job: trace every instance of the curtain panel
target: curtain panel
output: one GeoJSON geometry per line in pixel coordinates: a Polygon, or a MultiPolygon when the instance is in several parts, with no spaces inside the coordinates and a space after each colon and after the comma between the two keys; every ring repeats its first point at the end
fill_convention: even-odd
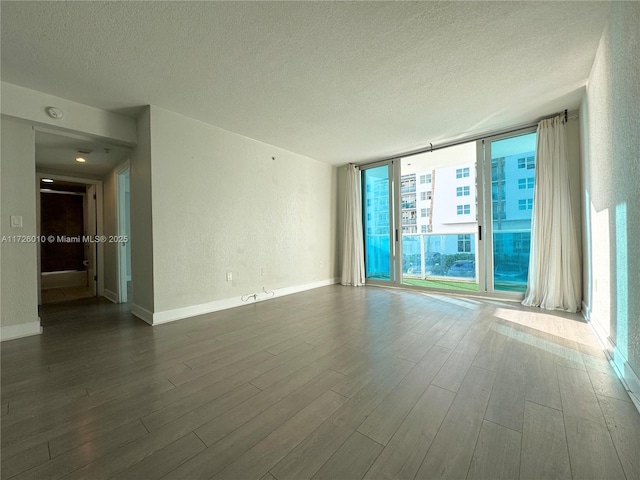
{"type": "Polygon", "coordinates": [[[342,277],[341,281],[342,285],[361,286],[365,284],[364,249],[362,218],[361,189],[361,180],[360,169],[356,166],[351,164],[347,166],[345,205],[344,218],[345,219],[344,228],[345,235],[344,237],[343,254],[342,277]]]}
{"type": "Polygon", "coordinates": [[[534,203],[533,208],[528,283],[523,305],[540,307],[545,309],[577,312],[581,306],[581,275],[580,254],[571,202],[565,127],[562,117],[543,120],[538,124],[534,203]]]}

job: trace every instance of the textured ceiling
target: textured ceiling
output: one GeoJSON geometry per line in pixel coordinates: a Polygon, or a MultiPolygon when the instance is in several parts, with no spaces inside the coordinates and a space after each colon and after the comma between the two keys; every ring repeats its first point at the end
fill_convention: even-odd
{"type": "Polygon", "coordinates": [[[578,105],[608,13],[609,2],[126,2],[1,2],[2,80],[101,108],[131,114],[139,105],[152,104],[331,164],[379,158],[429,144],[529,122],[535,118],[578,105]]]}

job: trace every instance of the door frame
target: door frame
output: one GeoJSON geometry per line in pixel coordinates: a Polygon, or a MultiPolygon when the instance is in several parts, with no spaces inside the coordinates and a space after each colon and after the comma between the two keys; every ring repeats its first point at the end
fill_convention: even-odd
{"type": "MultiPolygon", "coordinates": [[[[121,196],[124,194],[123,183],[123,174],[128,171],[130,175],[130,162],[127,160],[116,168],[115,175],[115,190],[116,212],[116,235],[119,237],[126,235],[131,236],[124,223],[127,217],[125,204],[121,196]]],[[[118,246],[116,251],[117,263],[117,291],[118,303],[125,303],[129,301],[127,285],[128,280],[126,272],[127,270],[127,255],[123,254],[122,248],[126,248],[122,242],[118,242],[118,246]]],[[[129,180],[129,191],[131,183],[129,180]]],[[[129,212],[129,220],[130,218],[130,210],[129,212]]]]}
{"type": "MultiPolygon", "coordinates": [[[[376,279],[365,279],[366,284],[386,286],[397,286],[401,280],[401,262],[398,261],[402,254],[401,249],[402,245],[399,222],[399,204],[401,196],[400,191],[395,185],[399,185],[400,179],[399,159],[389,159],[387,160],[374,162],[359,166],[361,178],[361,198],[366,199],[366,186],[363,181],[364,175],[364,171],[383,166],[387,166],[389,175],[389,245],[390,259],[389,272],[391,277],[388,281],[376,279]]],[[[363,206],[361,214],[364,226],[366,221],[365,214],[366,205],[363,202],[363,206]]],[[[363,238],[363,242],[366,250],[366,238],[363,238]]],[[[363,236],[366,237],[366,233],[363,228],[363,236]]]]}
{"type": "MultiPolygon", "coordinates": [[[[40,191],[42,178],[50,178],[54,180],[62,181],[87,185],[95,185],[96,191],[96,223],[97,235],[101,237],[104,233],[103,222],[103,180],[99,180],[58,174],[51,174],[37,170],[35,181],[38,194],[36,197],[36,230],[38,238],[41,236],[41,210],[40,191]]],[[[98,241],[96,252],[97,257],[96,268],[97,296],[104,296],[104,244],[98,241]]],[[[41,256],[41,246],[39,242],[37,244],[37,276],[38,298],[38,305],[42,305],[41,290],[41,277],[42,273],[41,256]]]]}
{"type": "MultiPolygon", "coordinates": [[[[516,292],[512,292],[495,289],[494,282],[493,223],[492,208],[492,201],[487,201],[482,204],[482,215],[478,214],[478,226],[482,229],[483,243],[483,257],[482,262],[487,262],[484,266],[484,278],[480,281],[481,293],[487,294],[504,298],[509,298],[520,301],[524,298],[524,294],[516,292]]],[[[486,137],[478,142],[478,151],[482,150],[482,181],[483,183],[481,190],[486,197],[491,198],[492,175],[491,166],[492,155],[491,154],[491,143],[497,141],[529,134],[537,132],[537,126],[532,127],[527,127],[509,132],[486,137]]]]}

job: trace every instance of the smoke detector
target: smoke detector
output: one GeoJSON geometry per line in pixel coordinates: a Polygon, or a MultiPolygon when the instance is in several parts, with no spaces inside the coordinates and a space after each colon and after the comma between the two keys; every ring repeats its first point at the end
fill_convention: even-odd
{"type": "Polygon", "coordinates": [[[45,109],[46,113],[52,118],[57,120],[62,119],[64,115],[63,111],[58,108],[51,106],[45,109]]]}

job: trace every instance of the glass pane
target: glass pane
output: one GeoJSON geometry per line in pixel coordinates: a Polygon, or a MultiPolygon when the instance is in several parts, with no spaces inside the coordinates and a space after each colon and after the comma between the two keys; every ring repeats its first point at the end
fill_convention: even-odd
{"type": "Polygon", "coordinates": [[[494,270],[494,290],[525,292],[527,282],[530,246],[531,220],[534,192],[536,133],[528,134],[491,142],[491,182],[494,270]]]}
{"type": "Polygon", "coordinates": [[[476,234],[455,234],[451,235],[425,234],[403,234],[403,284],[457,290],[478,291],[476,255],[476,234]]]}
{"type": "Polygon", "coordinates": [[[459,290],[479,291],[476,259],[477,205],[476,182],[476,143],[472,142],[458,146],[403,158],[401,164],[401,207],[403,284],[459,290]]]}
{"type": "Polygon", "coordinates": [[[364,217],[363,221],[365,240],[365,268],[366,278],[385,280],[391,280],[390,227],[390,219],[389,190],[390,186],[389,179],[389,166],[386,165],[374,168],[363,170],[363,181],[364,217]]]}

